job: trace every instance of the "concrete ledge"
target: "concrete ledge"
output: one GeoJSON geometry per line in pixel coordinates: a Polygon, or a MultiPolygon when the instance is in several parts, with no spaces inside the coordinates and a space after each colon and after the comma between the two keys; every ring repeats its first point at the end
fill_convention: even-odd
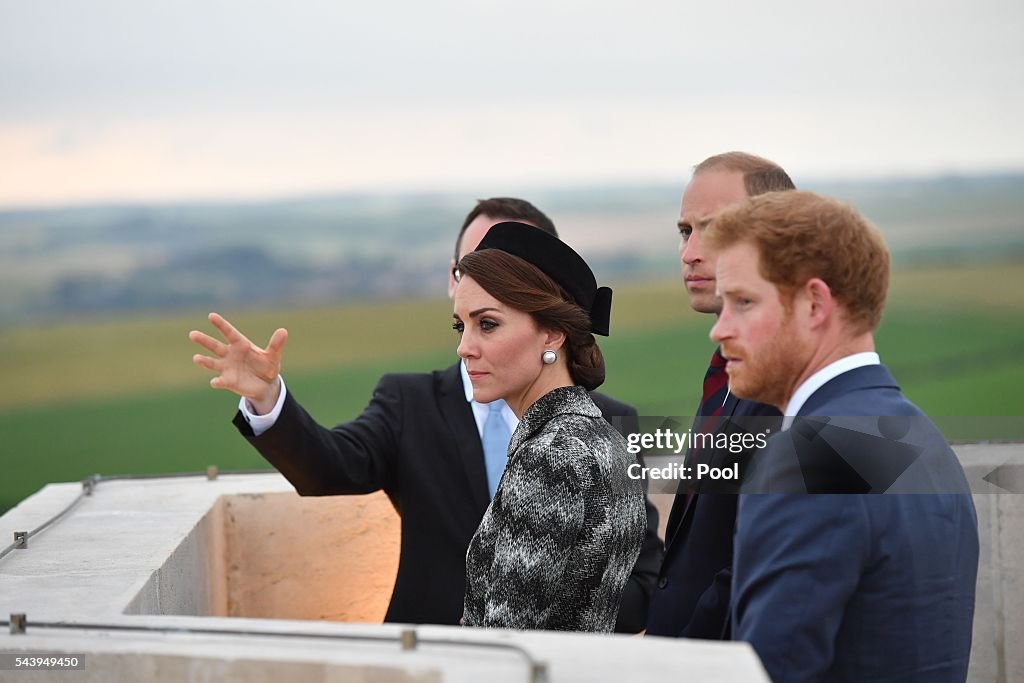
{"type": "MultiPolygon", "coordinates": [[[[544,666],[548,680],[563,683],[591,683],[598,680],[691,681],[715,680],[753,682],[768,680],[755,654],[746,644],[687,641],[657,638],[431,627],[418,627],[419,645],[412,651],[403,651],[398,645],[402,627],[391,625],[374,626],[332,623],[181,617],[161,617],[160,623],[177,632],[155,633],[108,632],[101,630],[70,631],[30,627],[26,635],[0,634],[0,652],[86,653],[86,669],[74,673],[76,681],[142,680],[163,681],[182,680],[273,681],[300,676],[302,681],[443,681],[457,683],[522,683],[531,680],[531,660],[544,666]],[[183,633],[188,628],[277,631],[279,635],[216,635],[183,633]],[[366,642],[358,637],[391,637],[390,642],[366,642]]],[[[122,622],[153,626],[153,618],[125,617],[122,622]]]]}
{"type": "Polygon", "coordinates": [[[1024,469],[1024,444],[982,445],[955,446],[971,485],[978,516],[981,549],[969,680],[1024,683],[1024,554],[1024,493],[1008,493],[984,478],[1002,465],[1010,465],[1009,476],[991,478],[1018,491],[1024,492],[1024,481],[1017,478],[1024,469]]]}
{"type": "Polygon", "coordinates": [[[208,511],[159,568],[152,573],[149,579],[124,610],[124,614],[173,614],[202,616],[227,615],[226,555],[223,525],[223,497],[217,499],[208,511]]]}
{"type": "MultiPolygon", "coordinates": [[[[242,616],[382,622],[397,569],[400,536],[399,519],[386,495],[318,498],[301,498],[279,474],[225,475],[209,482],[205,477],[134,480],[102,482],[70,514],[31,540],[29,549],[15,551],[0,561],[0,584],[13,589],[0,595],[0,616],[19,609],[5,598],[35,605],[35,618],[46,620],[68,616],[100,618],[117,613],[210,616],[242,616]],[[88,591],[73,590],[88,583],[88,591]]],[[[79,495],[79,484],[50,484],[0,518],[0,533],[12,539],[13,531],[33,529],[79,495]]]]}
{"type": "MultiPolygon", "coordinates": [[[[266,681],[299,675],[303,680],[426,681],[529,681],[529,667],[523,654],[483,644],[515,645],[546,664],[550,681],[637,680],[767,680],[754,652],[745,644],[615,636],[429,627],[417,628],[420,639],[447,641],[404,651],[398,645],[400,626],[284,620],[279,617],[379,622],[387,603],[397,561],[399,524],[386,496],[300,498],[279,474],[257,474],[103,482],[67,516],[0,561],[0,620],[17,611],[28,614],[28,634],[0,634],[0,652],[86,653],[87,670],[74,673],[77,681],[116,679],[266,681]],[[39,627],[44,622],[80,625],[73,629],[39,627]],[[196,633],[211,629],[234,632],[220,634],[196,633]],[[385,638],[388,642],[367,642],[364,637],[385,638]]],[[[970,680],[1024,683],[1024,543],[1024,495],[1008,493],[1021,469],[1007,468],[1000,477],[985,479],[999,465],[1024,466],[1024,444],[957,446],[975,495],[982,545],[970,680]]],[[[13,531],[32,530],[80,494],[79,484],[51,484],[0,518],[0,540],[11,539],[13,531]]],[[[53,672],[19,673],[18,680],[51,680],[53,672]]],[[[661,497],[662,515],[667,516],[672,497],[661,497]]]]}
{"type": "MultiPolygon", "coordinates": [[[[399,648],[400,626],[204,616],[270,611],[275,617],[301,603],[289,596],[301,591],[316,618],[336,614],[323,608],[337,592],[379,602],[372,620],[381,619],[394,577],[394,563],[388,568],[388,552],[397,560],[398,520],[385,496],[300,499],[280,475],[267,475],[225,475],[211,482],[204,477],[104,482],[61,521],[0,561],[0,619],[17,611],[29,615],[26,635],[0,634],[0,652],[85,653],[87,669],[73,673],[76,681],[143,680],[277,681],[288,677],[314,681],[527,681],[532,670],[518,647],[546,666],[549,681],[678,680],[682,671],[718,680],[767,681],[758,658],[746,644],[685,642],[656,638],[430,627],[416,629],[422,645],[409,653],[399,648]],[[46,628],[44,622],[101,625],[105,628],[46,628]],[[318,571],[322,565],[347,567],[342,574],[318,571]],[[219,635],[194,632],[212,629],[233,632],[219,635]],[[341,579],[361,574],[363,584],[341,579]],[[388,641],[368,642],[366,636],[388,641]]],[[[33,528],[79,495],[79,484],[51,484],[0,519],[0,533],[33,528]]],[[[51,680],[54,672],[18,673],[19,680],[51,680]]]]}

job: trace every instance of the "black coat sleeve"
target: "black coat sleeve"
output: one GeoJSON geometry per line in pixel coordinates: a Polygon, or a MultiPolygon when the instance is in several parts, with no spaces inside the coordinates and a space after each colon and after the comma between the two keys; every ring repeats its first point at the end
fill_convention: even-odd
{"type": "Polygon", "coordinates": [[[272,427],[259,436],[255,436],[241,412],[236,413],[234,424],[253,446],[294,485],[299,495],[310,496],[341,494],[363,494],[383,489],[396,501],[398,479],[397,474],[402,424],[402,400],[401,383],[397,375],[384,375],[377,384],[370,402],[360,415],[352,421],[328,429],[318,424],[298,402],[291,390],[287,392],[281,414],[272,427]]]}

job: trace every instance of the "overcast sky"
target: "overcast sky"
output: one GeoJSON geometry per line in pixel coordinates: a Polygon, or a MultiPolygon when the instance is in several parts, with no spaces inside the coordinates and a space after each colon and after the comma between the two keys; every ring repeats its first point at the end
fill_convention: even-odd
{"type": "Polygon", "coordinates": [[[1024,168],[1024,4],[1020,0],[811,2],[642,0],[610,6],[584,1],[411,0],[268,2],[253,0],[0,0],[0,206],[109,200],[277,196],[339,190],[453,189],[498,194],[526,186],[604,182],[685,181],[692,165],[711,153],[740,148],[772,157],[800,178],[982,172],[1024,168]]]}

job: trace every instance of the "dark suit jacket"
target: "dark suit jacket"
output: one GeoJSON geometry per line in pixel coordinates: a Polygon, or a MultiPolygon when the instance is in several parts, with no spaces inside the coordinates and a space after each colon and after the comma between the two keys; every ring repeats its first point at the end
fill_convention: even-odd
{"type": "MultiPolygon", "coordinates": [[[[653,635],[710,639],[728,639],[733,539],[738,497],[737,492],[711,492],[703,489],[708,482],[697,481],[696,490],[687,504],[685,493],[676,494],[666,528],[665,555],[649,610],[647,633],[653,635]]],[[[747,427],[752,431],[760,431],[769,426],[775,431],[780,413],[774,407],[738,399],[730,394],[722,408],[720,429],[747,427]],[[765,418],[744,424],[742,418],[765,418]]],[[[743,459],[725,450],[713,449],[698,454],[698,461],[707,461],[712,467],[721,467],[743,459]]]]}
{"type": "Polygon", "coordinates": [[[769,439],[767,448],[755,455],[740,497],[735,544],[732,617],[734,638],[751,642],[774,681],[963,681],[966,677],[970,649],[979,545],[975,510],[963,472],[953,452],[930,420],[902,395],[886,368],[875,365],[854,369],[830,380],[809,398],[792,428],[769,439]],[[746,491],[779,491],[767,494],[746,491]]]}
{"type": "MultiPolygon", "coordinates": [[[[399,568],[385,621],[402,623],[457,624],[464,611],[466,551],[489,503],[482,447],[471,407],[466,400],[458,363],[447,369],[430,373],[389,374],[381,377],[369,404],[355,420],[327,429],[317,424],[288,391],[279,420],[257,438],[240,412],[233,421],[242,433],[295,487],[300,495],[364,494],[384,489],[401,515],[401,540],[399,568]]],[[[657,511],[648,503],[648,531],[643,550],[623,596],[618,627],[630,633],[642,629],[662,550],[657,534],[657,511]]],[[[592,397],[607,420],[619,415],[636,424],[636,409],[596,392],[592,397]]]]}

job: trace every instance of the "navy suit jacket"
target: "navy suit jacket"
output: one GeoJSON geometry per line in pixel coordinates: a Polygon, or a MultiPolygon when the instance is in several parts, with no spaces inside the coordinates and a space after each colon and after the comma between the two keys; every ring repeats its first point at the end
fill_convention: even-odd
{"type": "MultiPolygon", "coordinates": [[[[738,497],[736,492],[710,492],[699,488],[708,482],[697,481],[697,491],[691,496],[688,505],[684,492],[677,493],[666,527],[665,555],[649,609],[647,633],[651,635],[708,639],[728,639],[733,539],[738,497]]],[[[772,406],[739,399],[730,394],[721,411],[721,418],[739,418],[752,417],[779,418],[780,412],[772,406]]],[[[723,450],[716,449],[706,454],[711,466],[720,467],[742,458],[723,450]]],[[[778,420],[762,420],[753,429],[758,430],[778,420]]],[[[704,460],[703,455],[698,454],[698,460],[704,460]]]]}
{"type": "Polygon", "coordinates": [[[952,450],[931,421],[903,396],[886,367],[874,365],[853,369],[830,380],[809,398],[792,428],[770,439],[766,448],[754,456],[739,502],[734,554],[732,622],[734,638],[752,643],[774,681],[963,681],[966,677],[970,650],[979,546],[976,513],[963,472],[952,450]]]}
{"type": "MultiPolygon", "coordinates": [[[[394,587],[385,621],[394,622],[456,625],[464,611],[466,551],[489,503],[483,451],[472,409],[466,399],[458,363],[446,369],[427,373],[387,374],[380,379],[369,404],[356,419],[329,429],[320,426],[288,391],[280,417],[270,429],[256,437],[240,412],[233,421],[245,438],[305,496],[369,493],[383,489],[401,515],[400,559],[394,587]]],[[[633,633],[642,629],[662,550],[656,509],[647,500],[648,528],[643,548],[623,594],[617,630],[633,633]]],[[[636,409],[595,391],[591,396],[607,420],[621,430],[636,430],[636,409]],[[623,417],[620,425],[612,417],[623,417]]]]}

